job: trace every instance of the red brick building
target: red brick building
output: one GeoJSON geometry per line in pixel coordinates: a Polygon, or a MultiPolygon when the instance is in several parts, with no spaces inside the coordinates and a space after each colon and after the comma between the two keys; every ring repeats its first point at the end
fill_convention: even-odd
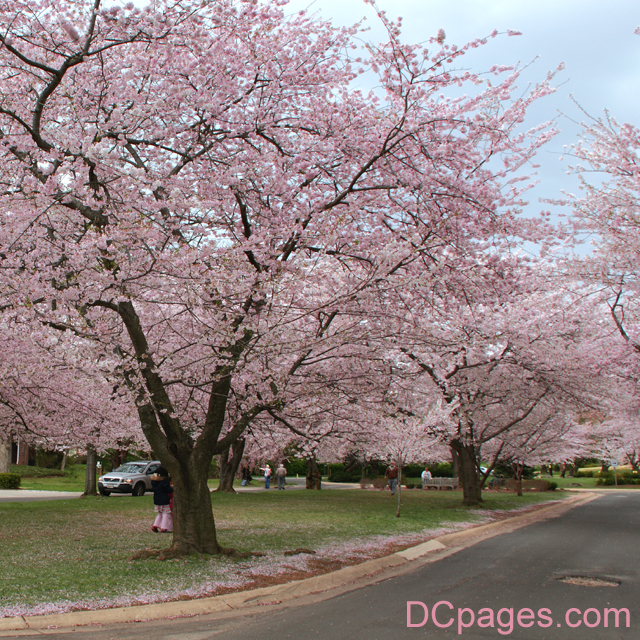
{"type": "Polygon", "coordinates": [[[11,464],[22,465],[28,465],[30,457],[33,457],[33,452],[29,446],[19,439],[12,441],[11,450],[11,464]]]}

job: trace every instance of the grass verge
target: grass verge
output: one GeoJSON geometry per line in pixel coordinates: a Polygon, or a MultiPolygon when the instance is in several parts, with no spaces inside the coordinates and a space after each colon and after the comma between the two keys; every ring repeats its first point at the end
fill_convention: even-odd
{"type": "Polygon", "coordinates": [[[150,526],[154,518],[151,496],[133,499],[128,496],[24,503],[0,503],[0,540],[3,552],[0,556],[0,616],[28,615],[186,599],[301,578],[312,573],[321,573],[394,551],[438,535],[496,519],[535,504],[561,498],[562,494],[529,494],[519,498],[511,494],[487,494],[482,510],[460,507],[460,492],[403,491],[402,518],[395,518],[396,500],[386,492],[350,490],[259,492],[224,495],[212,494],[219,539],[224,545],[265,553],[265,558],[237,561],[224,558],[197,556],[163,562],[153,559],[131,562],[126,559],[138,549],[168,547],[170,536],[151,533],[150,526]],[[312,548],[317,554],[284,557],[282,552],[300,547],[312,548]]]}
{"type": "Polygon", "coordinates": [[[76,464],[70,467],[63,473],[58,470],[53,470],[37,468],[19,467],[12,464],[12,471],[22,474],[20,489],[59,491],[84,492],[85,474],[85,465],[76,464]],[[44,476],[45,473],[54,473],[63,475],[48,476],[44,476]]]}

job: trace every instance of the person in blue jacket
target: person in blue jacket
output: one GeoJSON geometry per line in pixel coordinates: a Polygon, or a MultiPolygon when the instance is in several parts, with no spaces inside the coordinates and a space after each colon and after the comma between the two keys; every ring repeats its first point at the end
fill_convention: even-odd
{"type": "Polygon", "coordinates": [[[154,495],[154,508],[157,515],[154,523],[151,528],[154,532],[168,533],[173,531],[173,522],[171,506],[171,499],[173,491],[166,468],[161,465],[151,477],[152,488],[154,495]]]}

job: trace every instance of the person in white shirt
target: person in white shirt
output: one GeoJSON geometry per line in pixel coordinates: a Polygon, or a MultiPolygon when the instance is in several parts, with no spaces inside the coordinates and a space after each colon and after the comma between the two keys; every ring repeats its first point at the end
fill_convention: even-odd
{"type": "Polygon", "coordinates": [[[426,485],[427,482],[432,479],[432,475],[428,468],[425,468],[421,475],[422,487],[424,489],[426,485]]]}
{"type": "Polygon", "coordinates": [[[271,469],[270,467],[267,463],[264,468],[260,468],[264,473],[265,485],[265,489],[270,489],[271,469]]]}

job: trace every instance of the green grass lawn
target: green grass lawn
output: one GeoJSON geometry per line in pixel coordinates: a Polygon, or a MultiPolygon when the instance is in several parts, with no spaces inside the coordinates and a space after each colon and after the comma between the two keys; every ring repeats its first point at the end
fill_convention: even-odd
{"type": "Polygon", "coordinates": [[[193,556],[164,562],[154,559],[130,562],[126,559],[136,551],[147,548],[162,548],[170,545],[170,536],[150,532],[153,517],[152,496],[95,498],[24,503],[0,503],[0,576],[0,616],[18,615],[134,604],[215,594],[222,591],[299,578],[310,572],[327,571],[415,544],[435,535],[487,521],[538,502],[562,498],[562,493],[529,494],[521,498],[511,494],[487,494],[482,510],[460,507],[460,492],[404,491],[401,518],[395,518],[396,501],[388,492],[349,490],[328,490],[317,492],[299,491],[259,492],[212,496],[219,538],[224,545],[267,554],[262,558],[238,561],[225,558],[193,556]],[[283,557],[283,551],[300,547],[312,548],[318,554],[283,557]]]}
{"type": "Polygon", "coordinates": [[[64,476],[42,477],[22,477],[20,486],[22,489],[58,491],[83,492],[85,480],[85,465],[78,464],[71,467],[66,471],[64,476]]]}

